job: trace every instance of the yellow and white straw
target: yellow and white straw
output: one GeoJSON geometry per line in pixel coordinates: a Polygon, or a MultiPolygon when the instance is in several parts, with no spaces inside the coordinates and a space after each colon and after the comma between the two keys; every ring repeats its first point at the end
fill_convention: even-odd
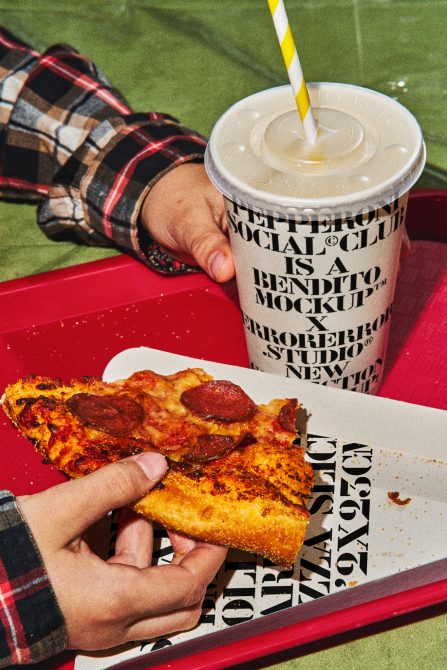
{"type": "Polygon", "coordinates": [[[281,50],[295,98],[297,109],[303,125],[305,139],[309,142],[314,142],[317,131],[317,126],[312,109],[306,84],[289,23],[284,5],[283,0],[268,0],[270,10],[280,45],[281,50]]]}

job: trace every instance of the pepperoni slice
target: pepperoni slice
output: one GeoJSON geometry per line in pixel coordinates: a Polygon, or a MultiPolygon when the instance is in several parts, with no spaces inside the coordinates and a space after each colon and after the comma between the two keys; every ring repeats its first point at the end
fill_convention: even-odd
{"type": "Polygon", "coordinates": [[[75,415],[85,425],[94,427],[113,436],[119,437],[129,435],[142,422],[144,415],[143,407],[127,395],[97,395],[85,393],[77,393],[67,400],[67,405],[71,413],[75,415]]]}
{"type": "Polygon", "coordinates": [[[215,434],[205,434],[199,435],[197,441],[185,457],[186,461],[192,463],[200,463],[215,460],[231,452],[236,447],[234,439],[230,436],[215,434]]]}
{"type": "Polygon", "coordinates": [[[184,392],[181,397],[182,403],[193,412],[200,417],[204,419],[214,419],[226,422],[234,422],[247,420],[252,417],[256,410],[256,405],[242,389],[237,385],[229,381],[223,380],[211,380],[203,383],[184,392]]]}
{"type": "Polygon", "coordinates": [[[278,421],[283,429],[292,433],[296,433],[296,414],[298,406],[298,402],[297,399],[289,399],[281,408],[278,417],[278,421]]]}

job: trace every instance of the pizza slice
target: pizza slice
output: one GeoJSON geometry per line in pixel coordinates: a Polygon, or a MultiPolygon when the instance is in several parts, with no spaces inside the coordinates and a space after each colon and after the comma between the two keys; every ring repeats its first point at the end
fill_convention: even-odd
{"type": "Polygon", "coordinates": [[[23,435],[29,439],[48,462],[71,477],[80,477],[106,464],[143,451],[155,450],[165,454],[169,464],[168,472],[160,483],[133,506],[136,511],[168,528],[208,541],[257,553],[280,565],[291,566],[301,548],[309,517],[306,506],[313,484],[313,470],[304,458],[304,451],[296,442],[296,415],[298,404],[296,399],[275,400],[259,406],[237,385],[227,380],[216,380],[198,367],[164,376],[148,370],[137,372],[127,379],[109,383],[90,377],[67,381],[39,376],[29,376],[7,386],[2,401],[4,410],[23,435]]]}

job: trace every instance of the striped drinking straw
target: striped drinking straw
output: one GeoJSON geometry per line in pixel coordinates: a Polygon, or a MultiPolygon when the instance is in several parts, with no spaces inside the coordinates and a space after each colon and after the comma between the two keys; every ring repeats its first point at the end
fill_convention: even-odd
{"type": "Polygon", "coordinates": [[[296,103],[299,115],[303,125],[305,138],[308,142],[312,143],[315,139],[317,131],[317,126],[311,106],[308,92],[289,23],[284,5],[282,0],[268,0],[270,10],[280,45],[281,50],[295,98],[296,103]]]}

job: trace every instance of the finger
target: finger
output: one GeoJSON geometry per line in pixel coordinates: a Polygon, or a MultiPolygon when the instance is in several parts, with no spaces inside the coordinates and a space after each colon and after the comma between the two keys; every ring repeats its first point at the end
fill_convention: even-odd
{"type": "Polygon", "coordinates": [[[226,548],[206,544],[200,544],[182,558],[181,563],[157,566],[137,571],[130,569],[121,575],[120,589],[126,599],[122,604],[122,609],[129,621],[133,621],[157,614],[163,614],[187,607],[194,607],[202,600],[208,585],[214,578],[226,555],[226,548]],[[138,592],[138,598],[134,597],[138,592]]]}
{"type": "MultiPolygon", "coordinates": [[[[204,267],[205,271],[216,281],[220,283],[225,283],[234,277],[235,273],[235,269],[234,262],[231,250],[221,248],[211,253],[205,258],[206,267],[204,267]]],[[[201,261],[198,260],[198,264],[201,265],[201,261]]]]}
{"type": "Polygon", "coordinates": [[[222,283],[227,281],[234,277],[235,269],[233,257],[229,241],[225,234],[217,226],[209,211],[205,209],[198,212],[191,212],[185,218],[181,233],[183,237],[182,246],[199,266],[216,281],[222,283]]]}
{"type": "Polygon", "coordinates": [[[120,513],[118,525],[118,531],[115,544],[115,555],[108,560],[109,563],[119,563],[127,565],[131,565],[140,568],[145,568],[151,565],[152,560],[153,542],[153,527],[151,522],[144,517],[128,509],[123,509],[120,513]]]}
{"type": "Polygon", "coordinates": [[[167,463],[163,456],[155,452],[146,452],[106,466],[82,478],[61,484],[34,496],[29,496],[20,502],[23,512],[35,535],[44,538],[46,543],[50,542],[55,546],[63,546],[80,535],[90,526],[112,510],[123,507],[142,497],[157,484],[167,471],[167,463]]]}
{"type": "Polygon", "coordinates": [[[180,229],[185,236],[184,247],[196,263],[216,281],[220,283],[228,281],[234,277],[235,271],[234,259],[228,236],[228,221],[224,203],[223,196],[218,192],[207,178],[207,182],[204,188],[204,207],[195,207],[185,215],[185,225],[180,229]]]}
{"type": "Polygon", "coordinates": [[[235,274],[235,268],[233,256],[229,241],[225,234],[217,227],[209,211],[199,211],[195,210],[183,215],[181,229],[175,229],[171,231],[172,239],[169,244],[164,243],[170,254],[182,262],[199,266],[215,281],[223,283],[233,278],[235,274]]]}
{"type": "Polygon", "coordinates": [[[213,580],[217,572],[223,563],[228,552],[228,548],[223,546],[202,542],[198,542],[196,547],[189,552],[184,554],[179,564],[183,568],[187,570],[193,577],[205,580],[206,586],[213,580]]]}
{"type": "Polygon", "coordinates": [[[190,630],[198,624],[202,611],[203,598],[196,606],[182,609],[166,614],[145,618],[134,623],[128,627],[125,637],[125,642],[144,640],[149,640],[176,633],[182,631],[190,630]]]}
{"type": "Polygon", "coordinates": [[[183,556],[194,549],[199,543],[198,541],[190,537],[174,531],[168,531],[168,533],[172,546],[174,554],[171,563],[177,564],[182,561],[183,556]]]}
{"type": "Polygon", "coordinates": [[[226,233],[228,226],[223,197],[212,184],[205,171],[203,164],[186,163],[172,169],[153,185],[142,206],[141,219],[149,234],[178,259],[183,262],[197,264],[216,281],[224,282],[234,277],[235,271],[231,249],[226,233]]]}

